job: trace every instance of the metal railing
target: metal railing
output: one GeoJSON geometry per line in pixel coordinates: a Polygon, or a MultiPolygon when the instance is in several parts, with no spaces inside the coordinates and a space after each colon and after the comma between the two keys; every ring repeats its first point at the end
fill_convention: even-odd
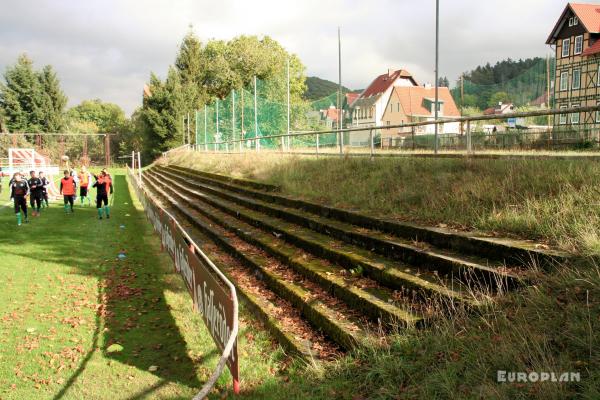
{"type": "MultiPolygon", "coordinates": [[[[594,113],[593,122],[569,123],[548,125],[538,133],[551,134],[565,130],[575,132],[586,131],[588,140],[596,145],[600,145],[600,104],[595,106],[574,107],[558,109],[550,109],[522,112],[513,112],[504,114],[482,115],[448,118],[390,125],[357,127],[319,131],[304,131],[226,140],[200,143],[193,145],[187,144],[171,150],[169,152],[185,148],[205,152],[215,152],[238,153],[246,151],[260,151],[266,147],[260,141],[278,139],[282,140],[278,152],[289,153],[303,153],[309,148],[315,147],[309,154],[336,154],[330,151],[320,152],[333,148],[338,151],[339,155],[347,154],[344,150],[353,150],[349,153],[374,156],[376,149],[376,142],[383,151],[384,143],[388,138],[382,138],[381,132],[394,129],[404,130],[395,137],[403,140],[410,139],[413,144],[410,150],[423,150],[416,145],[418,139],[431,134],[419,132],[419,128],[435,125],[459,124],[460,128],[459,132],[455,134],[440,133],[434,141],[438,142],[447,138],[460,137],[464,143],[464,149],[469,154],[474,153],[473,138],[477,135],[481,136],[482,132],[473,132],[474,122],[495,121],[505,121],[510,119],[540,117],[553,117],[559,115],[577,115],[581,117],[582,113],[594,113]],[[365,145],[352,146],[344,142],[344,134],[363,133],[368,132],[365,145]],[[295,150],[288,144],[297,139],[304,138],[310,136],[315,136],[314,146],[297,145],[295,150]],[[323,135],[336,135],[335,144],[324,145],[320,139],[323,135]],[[590,124],[593,128],[587,128],[590,124]],[[364,151],[368,147],[368,152],[364,151]]],[[[542,138],[547,143],[560,143],[566,140],[546,137],[542,138]]],[[[486,137],[500,137],[505,132],[489,132],[486,137]]],[[[509,132],[519,132],[515,127],[509,132]]]]}
{"type": "MultiPolygon", "coordinates": [[[[179,233],[183,235],[193,248],[195,253],[219,278],[231,293],[231,299],[233,303],[233,319],[231,333],[215,369],[210,377],[199,392],[194,396],[194,400],[204,399],[213,388],[217,380],[222,373],[230,356],[236,342],[239,327],[238,318],[239,308],[236,289],[234,285],[200,248],[188,234],[173,215],[158,203],[153,202],[154,206],[159,209],[172,220],[179,233]]],[[[140,171],[137,173],[128,166],[127,167],[128,174],[130,178],[134,182],[136,194],[138,197],[145,192],[140,171]]],[[[239,391],[238,383],[234,381],[234,393],[239,391]]]]}

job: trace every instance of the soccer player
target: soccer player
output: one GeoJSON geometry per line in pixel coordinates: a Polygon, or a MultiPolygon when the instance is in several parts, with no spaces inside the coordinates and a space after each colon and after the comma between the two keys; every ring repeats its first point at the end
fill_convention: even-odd
{"type": "Polygon", "coordinates": [[[10,187],[11,193],[10,198],[14,200],[14,205],[17,222],[18,226],[21,226],[22,220],[21,212],[22,210],[25,219],[25,223],[29,222],[28,221],[26,196],[29,194],[29,186],[26,180],[24,180],[19,172],[16,172],[11,180],[10,187]]]}
{"type": "Polygon", "coordinates": [[[43,193],[42,195],[43,185],[41,179],[37,177],[35,171],[30,171],[30,180],[29,178],[28,183],[30,190],[30,203],[32,210],[32,216],[40,216],[40,211],[42,199],[43,193]]]}
{"type": "Polygon", "coordinates": [[[80,190],[80,201],[83,206],[85,198],[87,200],[88,206],[91,205],[91,201],[88,195],[88,188],[91,183],[91,174],[87,170],[84,165],[78,175],[79,186],[80,190]]]}
{"type": "Polygon", "coordinates": [[[61,180],[60,185],[60,192],[63,196],[65,213],[69,213],[69,205],[70,207],[70,212],[73,213],[74,211],[73,207],[75,192],[76,194],[76,183],[73,177],[68,170],[64,170],[64,176],[61,180]]]}
{"type": "Polygon", "coordinates": [[[51,183],[50,182],[44,175],[44,171],[39,171],[38,176],[40,179],[42,183],[42,207],[49,207],[48,196],[47,186],[51,183]]]}
{"type": "Polygon", "coordinates": [[[96,180],[93,186],[97,189],[96,203],[98,214],[98,219],[103,219],[103,212],[102,205],[104,202],[104,211],[108,220],[110,217],[110,211],[108,203],[108,193],[113,194],[113,189],[112,180],[104,168],[99,176],[95,176],[96,180]]]}

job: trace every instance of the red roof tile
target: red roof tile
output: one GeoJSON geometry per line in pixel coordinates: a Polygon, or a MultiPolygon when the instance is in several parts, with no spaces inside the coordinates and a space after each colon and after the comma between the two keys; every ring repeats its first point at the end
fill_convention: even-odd
{"type": "Polygon", "coordinates": [[[360,94],[360,98],[368,98],[372,96],[378,95],[384,92],[399,78],[406,78],[411,80],[415,86],[417,83],[409,72],[405,70],[397,70],[390,73],[386,73],[379,76],[360,94]]]}
{"type": "Polygon", "coordinates": [[[333,121],[338,121],[339,110],[337,108],[331,107],[329,108],[324,110],[320,110],[322,114],[323,118],[327,119],[327,118],[332,120],[333,121]]]}
{"type": "Polygon", "coordinates": [[[595,54],[600,53],[600,40],[597,40],[593,45],[587,48],[583,51],[582,55],[586,56],[595,54]]]}
{"type": "Polygon", "coordinates": [[[596,4],[585,4],[569,3],[573,12],[578,16],[579,20],[584,26],[589,33],[600,33],[600,5],[596,4]]]}
{"type": "Polygon", "coordinates": [[[360,93],[346,93],[345,95],[346,97],[347,103],[350,107],[354,101],[360,96],[360,93]]]}
{"type": "Polygon", "coordinates": [[[554,26],[545,44],[554,44],[558,34],[564,23],[567,12],[570,10],[577,16],[580,22],[589,33],[600,33],[600,4],[590,4],[568,3],[561,14],[558,20],[554,26]]]}
{"type": "MultiPolygon", "coordinates": [[[[428,116],[432,114],[430,109],[427,109],[424,105],[424,99],[429,98],[434,99],[435,95],[435,87],[429,87],[417,86],[415,87],[397,87],[394,89],[398,96],[402,107],[404,111],[408,116],[413,115],[428,116]]],[[[448,88],[446,87],[439,87],[438,94],[440,102],[443,102],[443,108],[442,116],[447,117],[460,117],[460,113],[448,88]]]]}

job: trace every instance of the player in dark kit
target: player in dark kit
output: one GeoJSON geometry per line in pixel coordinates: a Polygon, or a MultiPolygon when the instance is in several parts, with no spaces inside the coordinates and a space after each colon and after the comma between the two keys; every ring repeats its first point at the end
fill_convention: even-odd
{"type": "Polygon", "coordinates": [[[16,172],[11,180],[10,187],[11,194],[9,198],[14,199],[14,204],[15,212],[17,219],[18,226],[21,226],[22,219],[21,212],[22,211],[25,218],[25,222],[28,222],[27,208],[27,204],[26,197],[29,193],[29,186],[26,180],[22,178],[21,174],[16,172]]]}
{"type": "Polygon", "coordinates": [[[47,186],[51,183],[50,182],[44,175],[44,171],[40,171],[38,175],[38,176],[42,182],[42,207],[49,207],[48,196],[47,186]]]}
{"type": "Polygon", "coordinates": [[[102,205],[104,202],[104,210],[106,214],[106,218],[109,219],[110,217],[110,210],[108,204],[108,193],[113,194],[113,187],[111,178],[104,169],[99,176],[93,176],[97,179],[93,186],[97,189],[96,203],[98,214],[98,219],[103,219],[103,212],[102,205]]]}
{"type": "Polygon", "coordinates": [[[43,196],[43,184],[40,178],[36,176],[36,171],[30,171],[30,178],[28,182],[30,190],[30,203],[32,210],[32,216],[39,216],[40,212],[41,204],[43,196]]]}

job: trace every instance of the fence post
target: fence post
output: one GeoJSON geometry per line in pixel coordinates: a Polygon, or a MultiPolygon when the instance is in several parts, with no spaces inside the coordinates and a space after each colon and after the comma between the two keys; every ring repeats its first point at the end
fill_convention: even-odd
{"type": "Polygon", "coordinates": [[[319,151],[319,144],[320,136],[317,132],[316,137],[316,153],[318,157],[319,151]]]}
{"type": "Polygon", "coordinates": [[[141,187],[143,183],[142,181],[142,177],[141,160],[141,154],[138,150],[137,156],[138,164],[138,169],[139,181],[141,187]]]}
{"type": "Polygon", "coordinates": [[[467,142],[467,153],[470,154],[472,153],[472,147],[471,128],[471,121],[469,120],[467,120],[466,136],[467,142]]]}
{"type": "Polygon", "coordinates": [[[416,148],[415,135],[415,127],[413,126],[411,126],[411,130],[412,144],[412,149],[414,152],[416,148]]]}
{"type": "Polygon", "coordinates": [[[369,129],[369,140],[370,154],[370,158],[373,159],[374,155],[374,143],[373,132],[373,128],[369,129]]]}

